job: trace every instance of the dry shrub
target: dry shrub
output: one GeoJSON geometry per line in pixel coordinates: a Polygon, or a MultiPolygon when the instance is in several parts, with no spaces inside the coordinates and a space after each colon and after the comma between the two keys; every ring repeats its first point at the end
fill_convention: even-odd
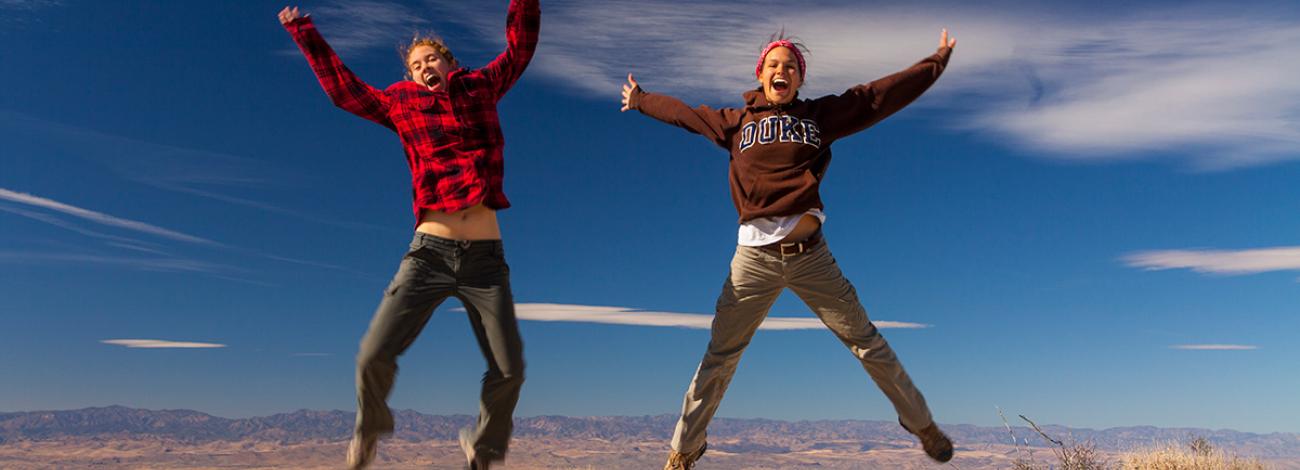
{"type": "Polygon", "coordinates": [[[1056,464],[1035,461],[1031,458],[1017,458],[1012,463],[1012,470],[1108,470],[1114,468],[1096,449],[1091,443],[1062,446],[1052,451],[1057,460],[1056,464]]]}
{"type": "MultiPolygon", "coordinates": [[[[1013,462],[1013,470],[1107,470],[1111,468],[1110,464],[1092,442],[1076,443],[1067,445],[1062,441],[1050,437],[1035,423],[1023,415],[1019,415],[1020,418],[1030,424],[1035,431],[1048,441],[1057,446],[1051,449],[1060,466],[1040,463],[1034,461],[1031,450],[1028,459],[1020,455],[1017,443],[1017,457],[1013,462]]],[[[999,408],[998,411],[1011,436],[1014,444],[1017,438],[999,408]]],[[[1025,450],[1029,450],[1026,440],[1025,450]]]]}
{"type": "Polygon", "coordinates": [[[1060,470],[1105,470],[1110,468],[1105,458],[1098,452],[1093,444],[1089,443],[1078,443],[1068,446],[1062,446],[1059,450],[1055,452],[1060,464],[1060,470]]]}
{"type": "Polygon", "coordinates": [[[1121,457],[1119,469],[1124,470],[1265,470],[1269,468],[1257,459],[1244,459],[1213,448],[1207,439],[1197,436],[1185,447],[1172,443],[1161,446],[1128,453],[1121,457]]]}
{"type": "Polygon", "coordinates": [[[1041,436],[1054,445],[1051,450],[1056,458],[1056,464],[1040,462],[1034,459],[1028,440],[1018,439],[1002,412],[1001,407],[997,409],[1016,449],[1016,456],[1012,463],[1012,470],[1217,470],[1269,470],[1265,464],[1254,458],[1243,458],[1215,449],[1207,438],[1195,435],[1185,447],[1174,443],[1130,452],[1121,456],[1118,464],[1114,464],[1101,453],[1092,442],[1067,444],[1048,435],[1035,423],[1024,415],[1018,416],[1026,422],[1041,436]],[[1022,447],[1029,455],[1022,455],[1022,447]]]}

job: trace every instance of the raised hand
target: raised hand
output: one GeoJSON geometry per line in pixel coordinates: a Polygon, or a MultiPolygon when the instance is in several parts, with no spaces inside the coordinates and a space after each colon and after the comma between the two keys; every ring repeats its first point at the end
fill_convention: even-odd
{"type": "Polygon", "coordinates": [[[941,34],[940,43],[940,47],[946,47],[951,48],[955,47],[956,41],[955,37],[950,39],[947,28],[943,28],[941,34]]]}
{"type": "Polygon", "coordinates": [[[622,107],[620,111],[624,112],[629,110],[629,101],[631,96],[634,91],[639,90],[639,86],[630,72],[627,78],[629,83],[623,85],[622,98],[622,107]]]}
{"type": "Polygon", "coordinates": [[[282,24],[287,24],[297,19],[307,16],[306,14],[300,14],[298,7],[285,6],[278,14],[279,19],[282,24]]]}

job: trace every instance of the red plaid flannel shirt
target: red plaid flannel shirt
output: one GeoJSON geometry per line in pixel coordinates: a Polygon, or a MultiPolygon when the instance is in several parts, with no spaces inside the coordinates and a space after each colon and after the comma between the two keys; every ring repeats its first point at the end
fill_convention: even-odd
{"type": "Polygon", "coordinates": [[[481,203],[492,209],[504,209],[511,206],[503,191],[503,137],[495,105],[522,74],[532,57],[537,44],[540,20],[539,0],[512,0],[507,14],[506,49],[485,67],[472,70],[461,68],[449,73],[443,91],[433,92],[411,81],[398,82],[381,91],[361,81],[342,62],[306,16],[284,25],[306,57],[324,90],[336,106],[382,125],[396,132],[403,144],[412,176],[413,204],[417,225],[422,210],[456,212],[481,203]]]}

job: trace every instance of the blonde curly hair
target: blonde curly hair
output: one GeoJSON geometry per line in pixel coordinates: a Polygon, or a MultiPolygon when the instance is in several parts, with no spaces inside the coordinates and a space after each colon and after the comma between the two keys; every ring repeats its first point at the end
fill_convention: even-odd
{"type": "Polygon", "coordinates": [[[423,46],[427,46],[431,47],[441,55],[447,61],[454,67],[458,66],[458,62],[455,58],[450,50],[445,44],[442,38],[432,34],[426,34],[416,33],[408,44],[399,47],[401,58],[405,71],[406,79],[412,79],[408,62],[412,51],[418,47],[423,46]]]}

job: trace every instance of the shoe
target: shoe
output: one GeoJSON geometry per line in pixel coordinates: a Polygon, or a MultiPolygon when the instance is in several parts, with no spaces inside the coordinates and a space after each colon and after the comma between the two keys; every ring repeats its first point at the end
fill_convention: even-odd
{"type": "Polygon", "coordinates": [[[920,440],[926,454],[935,461],[942,463],[948,462],[952,459],[954,452],[952,442],[938,427],[936,423],[931,423],[929,426],[918,432],[907,428],[907,426],[903,425],[904,429],[917,436],[920,440]]]}
{"type": "Polygon", "coordinates": [[[671,451],[667,462],[662,470],[690,470],[694,468],[696,462],[704,453],[707,447],[707,442],[696,451],[689,453],[682,453],[675,450],[671,451]]]}
{"type": "Polygon", "coordinates": [[[473,447],[474,431],[469,428],[462,428],[459,433],[459,444],[466,457],[466,469],[471,470],[489,470],[491,465],[490,459],[484,457],[480,458],[473,447]]]}
{"type": "Polygon", "coordinates": [[[347,451],[347,462],[349,470],[360,470],[366,468],[375,458],[377,451],[377,446],[378,436],[364,436],[354,434],[347,451]]]}

